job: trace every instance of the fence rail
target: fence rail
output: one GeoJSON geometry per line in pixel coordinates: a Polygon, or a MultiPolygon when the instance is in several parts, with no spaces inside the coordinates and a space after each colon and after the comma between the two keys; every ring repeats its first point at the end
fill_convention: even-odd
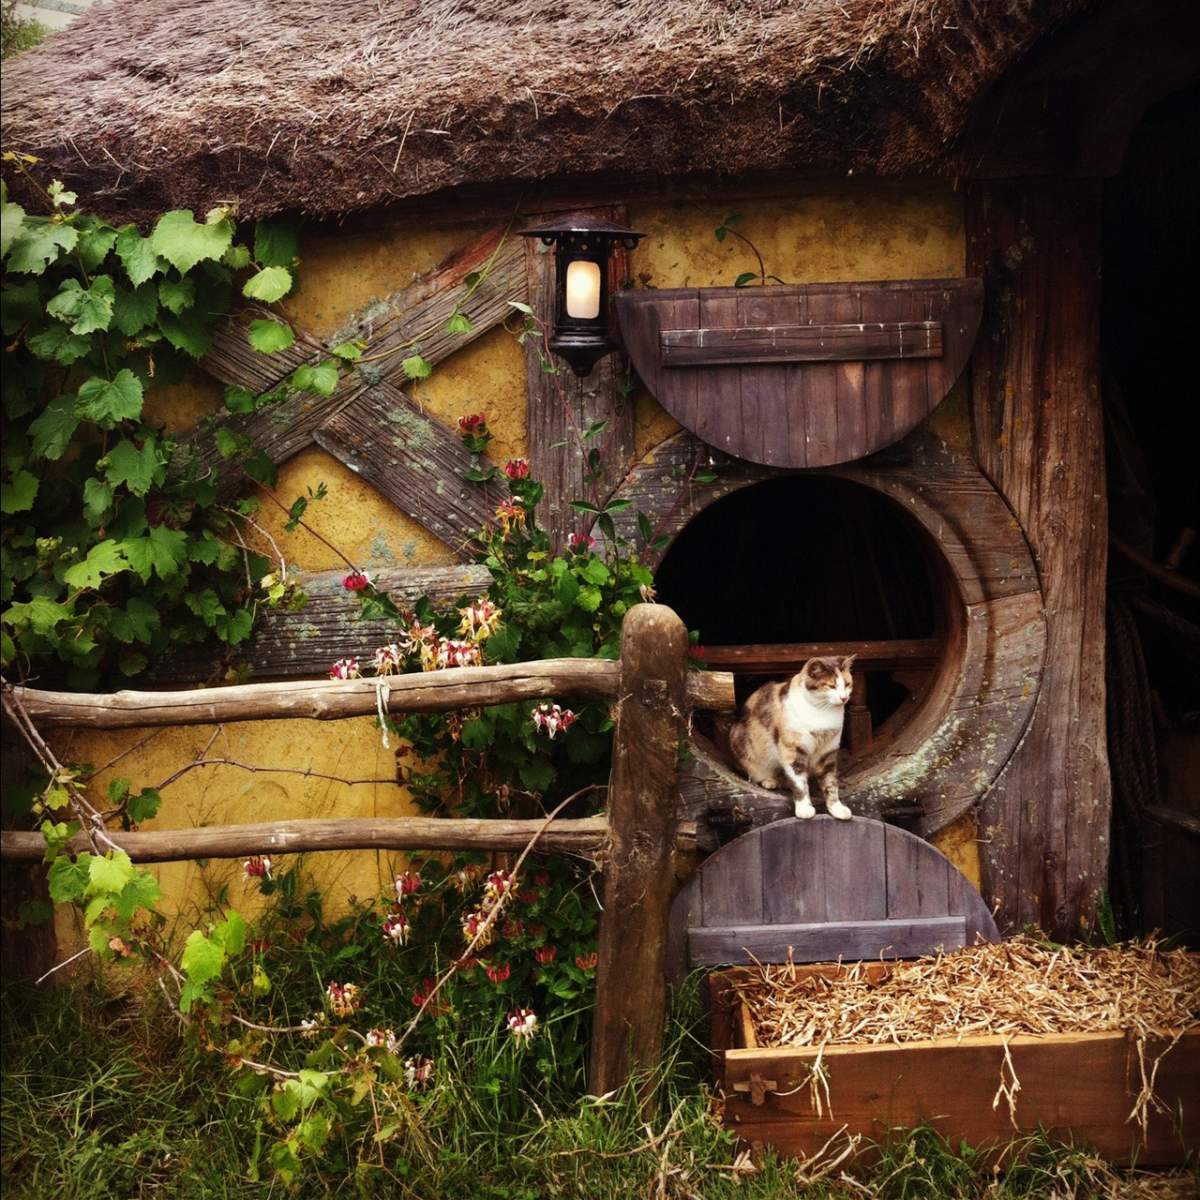
{"type": "MultiPolygon", "coordinates": [[[[672,855],[696,848],[696,825],[678,821],[677,764],[692,708],[731,712],[736,706],[731,673],[687,670],[687,631],[677,615],[666,606],[643,604],[632,607],[623,623],[620,660],[561,659],[358,680],[267,683],[182,691],[125,691],[101,696],[13,687],[13,699],[38,730],[78,727],[112,729],[304,718],[331,720],[374,714],[382,705],[389,713],[445,711],[552,697],[593,696],[616,701],[613,764],[607,792],[608,817],[539,821],[407,817],[305,820],[173,830],[110,832],[108,836],[134,860],[146,862],[350,849],[520,850],[537,838],[538,851],[600,855],[604,873],[604,908],[599,933],[597,989],[589,1083],[593,1092],[604,1093],[619,1085],[633,1068],[654,1068],[660,1059],[665,1015],[665,957],[668,910],[675,877],[672,855]]],[[[38,832],[4,831],[0,836],[0,859],[33,862],[43,857],[45,842],[38,832]]],[[[76,852],[90,844],[80,835],[70,846],[76,852]]]]}

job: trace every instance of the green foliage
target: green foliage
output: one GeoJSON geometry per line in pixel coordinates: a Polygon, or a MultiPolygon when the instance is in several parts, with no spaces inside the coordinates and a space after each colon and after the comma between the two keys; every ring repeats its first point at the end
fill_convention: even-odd
{"type": "MultiPolygon", "coordinates": [[[[76,208],[74,195],[55,183],[44,191],[44,216],[0,195],[3,219],[4,443],[0,499],[3,510],[3,667],[18,674],[47,671],[74,687],[93,687],[135,674],[173,648],[213,636],[233,646],[249,635],[266,561],[241,549],[236,517],[219,504],[213,484],[143,409],[149,388],[177,380],[210,345],[212,328],[234,301],[235,261],[250,263],[249,250],[236,244],[233,219],[218,208],[199,223],[190,212],[164,213],[146,238],[132,225],[118,229],[76,208]]],[[[264,301],[278,292],[287,268],[262,264],[248,283],[264,301]]],[[[259,223],[255,244],[278,242],[269,225],[259,223]]],[[[275,346],[288,326],[267,319],[275,346]]],[[[326,387],[328,369],[318,365],[315,386],[326,387]]],[[[27,174],[26,158],[10,154],[5,158],[27,174]]]]}

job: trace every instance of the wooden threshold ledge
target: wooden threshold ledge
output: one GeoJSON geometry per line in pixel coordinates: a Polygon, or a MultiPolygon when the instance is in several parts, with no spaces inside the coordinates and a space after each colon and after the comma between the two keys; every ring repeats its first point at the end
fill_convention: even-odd
{"type": "MultiPolygon", "coordinates": [[[[536,851],[595,855],[607,844],[611,828],[605,816],[557,820],[546,826],[542,819],[512,820],[488,819],[456,819],[429,817],[308,819],[174,830],[126,832],[109,830],[109,837],[136,862],[146,863],[191,860],[241,858],[254,855],[356,850],[412,850],[521,851],[544,826],[537,842],[536,851]]],[[[47,846],[40,832],[4,831],[0,835],[0,861],[42,861],[47,846]]],[[[684,822],[676,827],[675,849],[684,852],[696,849],[696,823],[684,822]]],[[[72,854],[91,849],[85,835],[77,834],[68,847],[72,854]]]]}
{"type": "MultiPolygon", "coordinates": [[[[107,694],[73,693],[14,687],[11,693],[38,727],[133,728],[284,719],[334,720],[376,713],[381,691],[389,712],[435,712],[559,696],[581,695],[617,699],[621,668],[616,660],[574,658],[444,670],[376,679],[291,681],[174,691],[123,691],[107,694]]],[[[694,670],[687,675],[688,707],[731,712],[735,705],[732,674],[694,670]]]]}

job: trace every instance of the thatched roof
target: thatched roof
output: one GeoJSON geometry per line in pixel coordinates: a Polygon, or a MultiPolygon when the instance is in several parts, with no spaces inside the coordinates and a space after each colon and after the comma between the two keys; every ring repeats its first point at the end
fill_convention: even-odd
{"type": "Polygon", "coordinates": [[[85,188],[110,215],[135,216],[175,205],[200,210],[236,198],[244,216],[290,208],[332,215],[456,187],[527,184],[561,175],[739,173],[792,170],[916,173],[945,166],[975,106],[993,83],[1037,40],[1089,0],[405,0],[114,0],[96,5],[67,31],[4,67],[3,144],[38,155],[52,173],[85,188]]]}

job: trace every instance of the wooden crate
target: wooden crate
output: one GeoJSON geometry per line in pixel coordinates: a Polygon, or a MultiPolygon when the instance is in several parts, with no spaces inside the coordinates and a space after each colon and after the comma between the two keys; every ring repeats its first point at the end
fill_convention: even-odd
{"type": "MultiPolygon", "coordinates": [[[[725,1097],[725,1123],[748,1143],[769,1145],[786,1154],[813,1154],[841,1129],[878,1141],[886,1139],[889,1129],[931,1124],[954,1144],[963,1141],[984,1150],[1043,1129],[1058,1140],[1089,1145],[1111,1162],[1166,1166],[1180,1163],[1200,1145],[1200,1029],[1185,1033],[1169,1050],[1170,1040],[1145,1044],[1146,1070],[1163,1051],[1154,1086],[1155,1095],[1171,1114],[1151,1110],[1145,1142],[1130,1119],[1142,1082],[1136,1043],[1121,1032],[1012,1037],[979,1036],[894,1045],[827,1046],[823,1058],[829,1100],[820,1116],[814,1108],[809,1084],[817,1049],[758,1047],[749,1013],[733,994],[730,986],[744,968],[709,975],[714,1041],[725,1097]],[[1012,1080],[1004,1061],[1006,1043],[1017,1080],[1015,1127],[1004,1096],[994,1103],[1001,1083],[1012,1080]]],[[[841,967],[815,963],[796,970],[833,977],[841,967]]],[[[872,971],[887,972],[888,964],[871,964],[872,971]]]]}

